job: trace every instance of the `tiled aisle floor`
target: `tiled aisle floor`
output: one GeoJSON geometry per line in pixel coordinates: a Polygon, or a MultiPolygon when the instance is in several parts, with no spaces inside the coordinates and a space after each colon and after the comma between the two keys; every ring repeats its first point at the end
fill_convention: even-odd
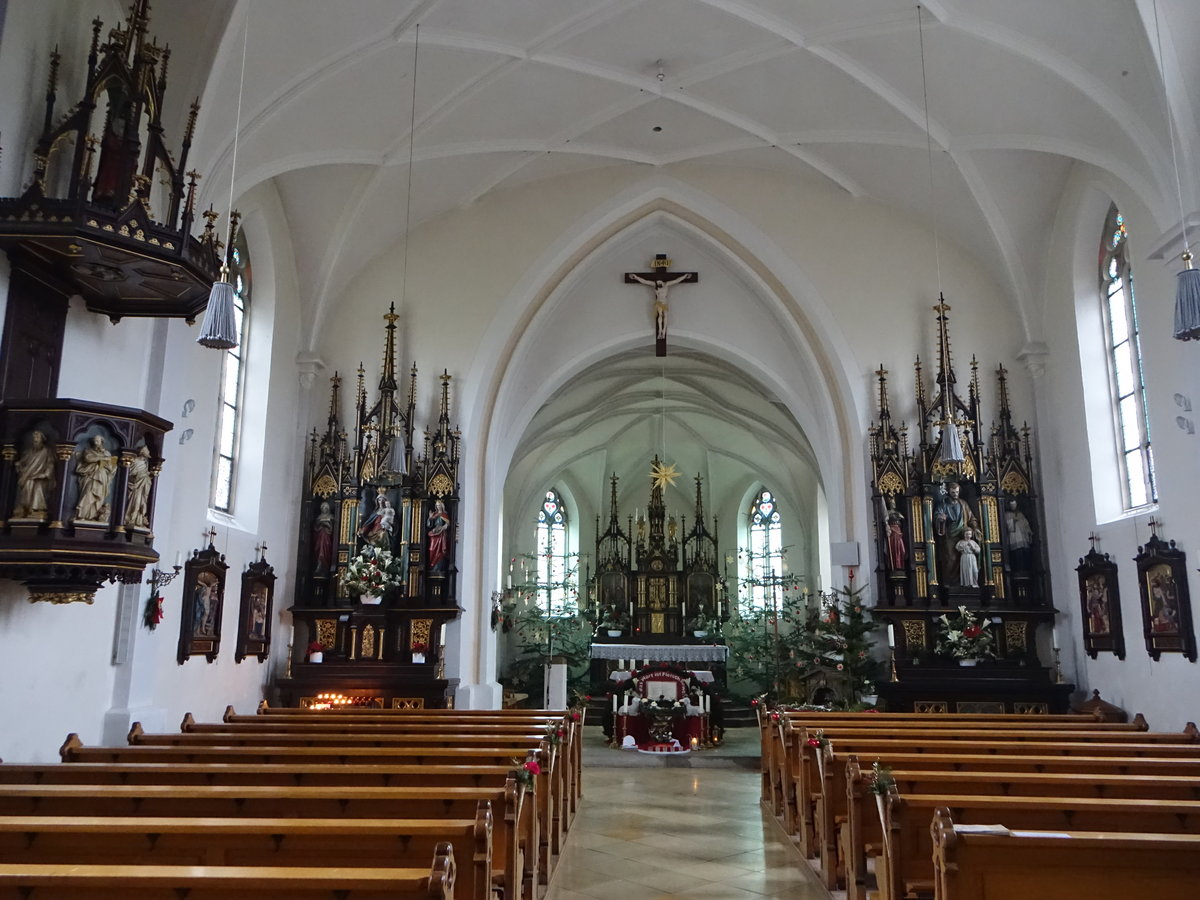
{"type": "Polygon", "coordinates": [[[729,769],[584,768],[584,797],[545,900],[828,900],[829,896],[776,826],[759,809],[759,773],[729,769]]]}

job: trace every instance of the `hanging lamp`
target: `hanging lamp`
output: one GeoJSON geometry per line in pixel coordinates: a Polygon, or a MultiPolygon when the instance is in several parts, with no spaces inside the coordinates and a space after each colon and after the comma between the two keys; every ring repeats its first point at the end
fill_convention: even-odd
{"type": "Polygon", "coordinates": [[[1177,152],[1177,139],[1166,80],[1157,2],[1153,2],[1154,23],[1159,66],[1168,123],[1171,152],[1179,206],[1184,249],[1181,257],[1185,268],[1178,273],[1173,335],[1177,340],[1186,341],[1200,339],[1200,270],[1193,268],[1193,255],[1190,249],[1177,152]]]}
{"type": "Polygon", "coordinates": [[[250,8],[248,4],[243,32],[243,47],[231,166],[229,200],[230,224],[225,257],[220,272],[219,280],[213,283],[197,343],[212,349],[229,350],[237,347],[239,336],[235,314],[235,289],[229,278],[229,258],[237,235],[238,213],[233,210],[234,190],[243,95],[250,8]]]}
{"type": "MultiPolygon", "coordinates": [[[[943,294],[940,264],[940,248],[937,216],[931,132],[930,128],[929,107],[923,28],[923,9],[918,3],[917,7],[925,132],[927,141],[927,159],[928,163],[930,207],[933,235],[935,262],[939,294],[939,317],[944,316],[944,310],[948,308],[943,294]]],[[[939,423],[941,427],[938,457],[941,462],[959,465],[966,461],[958,430],[959,422],[955,416],[949,378],[942,387],[943,416],[939,423]]],[[[948,354],[948,346],[942,352],[948,354]]]]}

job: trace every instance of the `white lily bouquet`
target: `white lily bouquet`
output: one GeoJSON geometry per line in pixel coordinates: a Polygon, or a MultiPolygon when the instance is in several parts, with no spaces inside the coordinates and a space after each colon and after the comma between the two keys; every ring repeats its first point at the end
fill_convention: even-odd
{"type": "Polygon", "coordinates": [[[356,557],[343,569],[340,579],[344,590],[352,596],[381,596],[389,589],[403,584],[403,571],[400,558],[388,550],[377,548],[371,545],[365,545],[356,557]]]}
{"type": "Polygon", "coordinates": [[[994,656],[994,634],[989,628],[987,619],[973,613],[964,606],[959,606],[958,615],[951,619],[944,614],[939,619],[941,630],[937,641],[936,652],[942,655],[949,655],[956,659],[990,658],[994,656]]]}

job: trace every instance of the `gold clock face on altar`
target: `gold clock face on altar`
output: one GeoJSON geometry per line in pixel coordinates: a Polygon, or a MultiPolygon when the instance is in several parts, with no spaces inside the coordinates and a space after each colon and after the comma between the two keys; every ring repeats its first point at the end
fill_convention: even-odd
{"type": "Polygon", "coordinates": [[[654,560],[651,564],[651,569],[654,571],[659,571],[663,569],[663,564],[661,560],[654,560]]]}

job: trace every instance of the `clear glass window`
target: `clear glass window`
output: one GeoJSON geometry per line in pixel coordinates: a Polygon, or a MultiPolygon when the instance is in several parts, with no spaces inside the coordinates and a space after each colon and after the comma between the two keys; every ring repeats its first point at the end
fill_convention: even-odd
{"type": "Polygon", "coordinates": [[[250,260],[243,233],[239,228],[229,258],[231,284],[235,287],[235,321],[239,336],[238,347],[224,352],[219,386],[218,413],[213,477],[210,500],[211,508],[232,514],[237,465],[245,375],[244,354],[247,346],[249,318],[246,314],[251,293],[252,279],[250,260]]]}
{"type": "Polygon", "coordinates": [[[1103,302],[1112,404],[1116,428],[1116,450],[1120,465],[1124,508],[1129,510],[1154,504],[1158,500],[1154,472],[1137,311],[1127,244],[1128,235],[1123,217],[1114,204],[1110,209],[1104,229],[1100,251],[1100,285],[1103,302]]]}

